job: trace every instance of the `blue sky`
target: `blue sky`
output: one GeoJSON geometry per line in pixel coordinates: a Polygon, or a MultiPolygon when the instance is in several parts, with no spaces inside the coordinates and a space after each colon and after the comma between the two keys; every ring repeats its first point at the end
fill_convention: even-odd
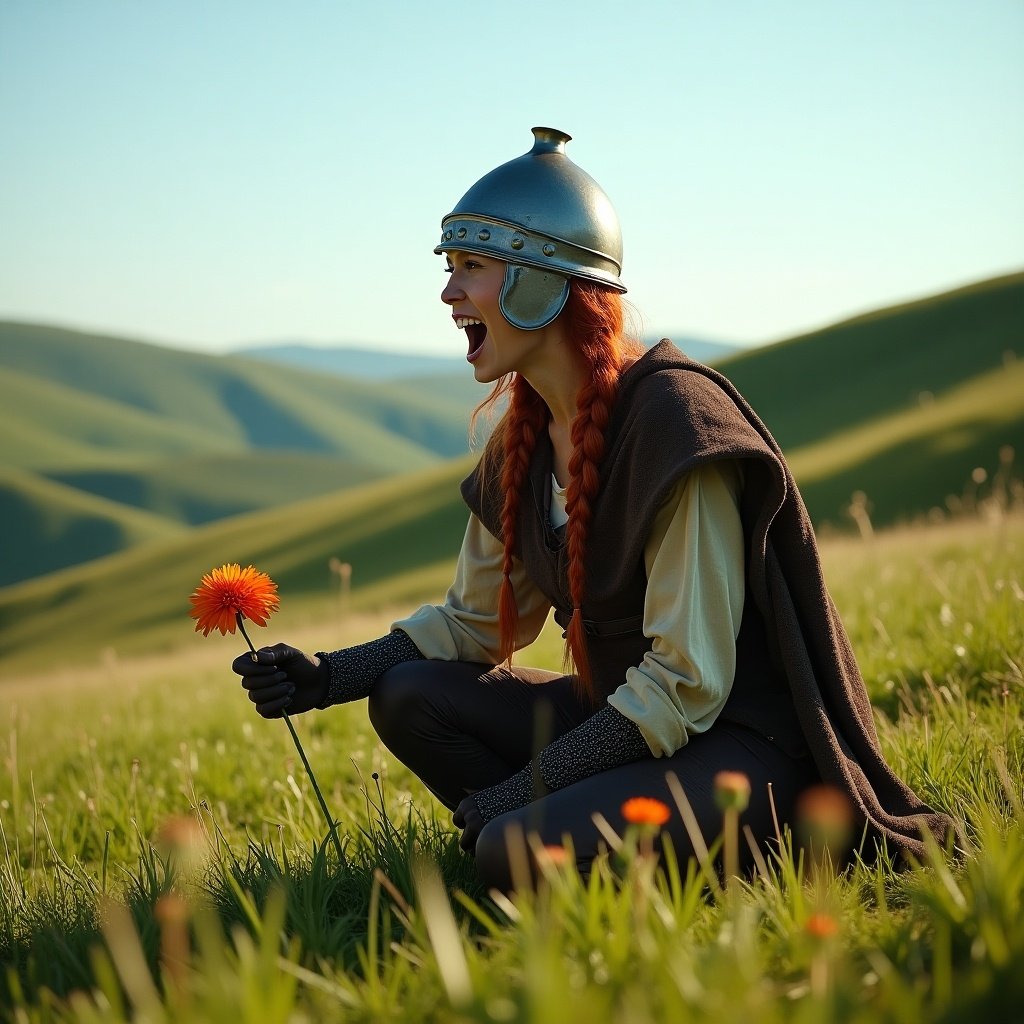
{"type": "Polygon", "coordinates": [[[0,0],[0,317],[61,323],[217,352],[245,342],[292,339],[460,354],[464,349],[437,297],[443,283],[441,260],[431,254],[441,217],[480,174],[530,148],[533,124],[556,126],[575,136],[567,152],[603,185],[620,213],[625,239],[624,276],[644,333],[688,334],[751,343],[774,340],[857,312],[1024,267],[1024,4],[1019,0],[659,3],[652,0],[467,4],[135,0],[0,0]]]}

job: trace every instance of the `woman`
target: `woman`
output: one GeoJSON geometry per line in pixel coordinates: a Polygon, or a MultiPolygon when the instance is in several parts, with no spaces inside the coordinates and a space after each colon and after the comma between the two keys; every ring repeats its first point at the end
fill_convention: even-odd
{"type": "MultiPolygon", "coordinates": [[[[881,756],[862,679],[822,578],[811,526],[780,449],[728,380],[663,342],[647,353],[626,341],[623,332],[620,231],[613,209],[600,187],[565,155],[566,134],[538,127],[531,151],[483,176],[444,219],[436,252],[445,255],[450,276],[441,296],[468,340],[468,358],[478,381],[498,384],[489,401],[507,395],[508,407],[462,492],[471,512],[454,582],[442,606],[425,606],[372,643],[310,657],[282,643],[233,662],[259,712],[268,718],[368,697],[370,719],[382,741],[450,810],[486,884],[511,889],[510,834],[535,832],[546,846],[570,837],[582,871],[601,849],[595,811],[621,831],[624,800],[643,795],[671,802],[665,773],[677,776],[708,839],[721,828],[711,780],[722,769],[744,772],[753,791],[743,821],[763,845],[775,835],[773,812],[786,821],[800,791],[823,780],[845,791],[873,835],[920,855],[922,828],[941,837],[948,826],[895,777],[881,756]],[[571,675],[514,667],[511,655],[536,638],[551,610],[564,631],[571,675]]],[[[693,848],[679,818],[664,827],[683,859],[693,848]]]]}

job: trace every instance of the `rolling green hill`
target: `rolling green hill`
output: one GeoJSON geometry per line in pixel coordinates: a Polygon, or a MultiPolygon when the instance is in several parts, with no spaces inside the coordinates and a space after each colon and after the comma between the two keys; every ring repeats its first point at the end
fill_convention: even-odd
{"type": "Polygon", "coordinates": [[[272,366],[243,358],[207,356],[118,338],[27,324],[0,322],[0,366],[157,416],[172,423],[191,425],[220,439],[224,450],[262,448],[329,452],[397,471],[405,471],[465,452],[465,409],[439,406],[433,396],[404,391],[397,403],[386,386],[272,366]]]}
{"type": "Polygon", "coordinates": [[[29,510],[48,525],[45,530],[24,529],[19,536],[17,557],[5,558],[0,580],[5,583],[104,555],[147,538],[164,517],[164,531],[304,498],[436,464],[467,450],[468,403],[427,387],[360,383],[238,359],[210,357],[123,339],[26,324],[0,323],[0,427],[5,441],[3,464],[27,471],[5,481],[6,507],[29,510]],[[152,514],[149,530],[125,527],[125,504],[152,514]],[[71,489],[104,501],[75,501],[71,489]],[[65,487],[42,487],[41,476],[65,487]]]}
{"type": "Polygon", "coordinates": [[[761,415],[784,450],[790,452],[865,425],[878,418],[911,409],[930,396],[937,397],[976,376],[995,369],[1014,356],[1024,360],[1024,272],[981,282],[922,300],[873,312],[727,360],[720,367],[761,415]]]}
{"type": "Polygon", "coordinates": [[[139,460],[142,455],[151,458],[241,450],[240,444],[183,420],[172,420],[153,413],[78,390],[71,386],[0,366],[0,430],[4,439],[2,464],[37,470],[64,469],[89,466],[116,466],[139,460]]]}
{"type": "Polygon", "coordinates": [[[34,575],[55,571],[67,565],[91,560],[144,542],[162,539],[184,532],[184,527],[151,513],[81,492],[73,488],[41,478],[25,470],[0,466],[0,515],[5,535],[0,571],[0,587],[34,575]]]}
{"type": "Polygon", "coordinates": [[[825,440],[794,449],[788,458],[816,526],[852,523],[846,512],[854,492],[862,492],[868,500],[868,513],[876,525],[912,520],[938,510],[943,514],[971,504],[972,495],[998,493],[1002,501],[1010,501],[1010,486],[1021,478],[1024,449],[1024,361],[1017,361],[979,376],[904,410],[894,412],[837,433],[825,440]],[[986,471],[980,484],[971,478],[978,469],[986,471]]]}
{"type": "Polygon", "coordinates": [[[457,484],[471,466],[471,457],[405,477],[385,480],[349,491],[237,517],[193,530],[162,543],[145,545],[0,590],[0,636],[8,672],[35,660],[35,652],[45,648],[49,663],[91,657],[108,646],[138,652],[179,645],[190,631],[187,599],[205,570],[228,561],[255,564],[272,575],[286,596],[280,621],[285,624],[311,600],[326,601],[333,583],[327,562],[333,556],[352,564],[356,602],[362,605],[416,600],[425,593],[443,593],[467,521],[457,484]]]}
{"type": "Polygon", "coordinates": [[[47,477],[76,489],[161,515],[181,524],[198,525],[245,512],[275,506],[366,483],[391,474],[365,464],[332,456],[297,452],[262,451],[235,455],[205,455],[185,456],[110,468],[91,468],[48,472],[47,477]]]}
{"type": "MultiPolygon", "coordinates": [[[[187,564],[190,574],[225,560],[255,559],[305,593],[327,585],[324,566],[331,555],[353,561],[345,547],[355,542],[362,561],[355,578],[356,596],[369,601],[375,586],[412,593],[427,582],[436,587],[457,548],[462,511],[453,485],[466,466],[439,463],[439,454],[418,450],[436,469],[340,494],[289,504],[333,485],[392,470],[386,457],[372,469],[338,451],[297,453],[247,446],[242,426],[220,433],[208,425],[215,413],[231,418],[212,398],[211,366],[217,366],[221,383],[235,373],[259,384],[261,397],[277,409],[303,410],[305,430],[326,440],[339,423],[323,395],[346,393],[346,381],[318,381],[296,374],[163,350],[134,385],[152,406],[159,395],[142,378],[165,371],[175,380],[206,380],[205,412],[190,421],[170,418],[165,402],[157,411],[111,397],[129,382],[103,384],[109,395],[72,392],[71,373],[62,368],[63,384],[45,380],[39,357],[24,345],[0,356],[19,365],[0,374],[0,386],[7,382],[10,415],[64,489],[48,490],[32,475],[9,476],[9,493],[23,486],[32,497],[16,499],[42,522],[63,522],[71,534],[72,486],[108,503],[89,506],[90,515],[105,509],[118,525],[104,529],[113,542],[128,544],[158,536],[168,523],[198,523],[245,509],[248,513],[72,571],[2,591],[3,639],[27,609],[66,605],[71,616],[82,616],[82,598],[68,599],[67,580],[80,580],[72,592],[82,594],[121,589],[120,566],[146,565],[159,581],[166,562],[187,564]],[[235,454],[206,451],[194,457],[179,454],[186,428],[242,449],[235,454]],[[150,517],[125,528],[127,506],[150,511],[150,517]],[[439,535],[428,517],[443,505],[445,529],[439,535]],[[150,461],[138,457],[141,446],[156,446],[160,457],[150,461]],[[451,493],[431,493],[432,482],[448,481],[451,493]],[[387,502],[400,506],[401,530],[390,533],[396,512],[387,502]],[[55,501],[65,519],[47,513],[46,501],[55,501]],[[253,509],[281,501],[281,507],[254,514],[253,509]]],[[[865,492],[875,526],[951,507],[979,486],[971,475],[983,467],[982,491],[1020,477],[1020,454],[1024,449],[1024,274],[1016,274],[862,317],[734,359],[724,367],[784,446],[817,527],[831,522],[852,529],[846,510],[855,491],[865,492]]],[[[400,439],[416,416],[442,418],[451,398],[412,382],[395,382],[389,392],[393,402],[366,430],[396,429],[390,454],[411,443],[400,439]]],[[[101,360],[116,361],[149,346],[100,338],[101,360]]],[[[22,511],[27,547],[40,542],[22,511]]],[[[154,605],[151,621],[156,629],[170,605],[154,605]]],[[[72,545],[78,556],[96,549],[72,545]]],[[[184,572],[169,591],[186,584],[184,572]]]]}

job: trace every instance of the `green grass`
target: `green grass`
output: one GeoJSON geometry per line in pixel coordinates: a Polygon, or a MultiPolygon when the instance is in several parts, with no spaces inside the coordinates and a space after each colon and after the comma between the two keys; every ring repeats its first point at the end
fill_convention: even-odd
{"type": "MultiPolygon", "coordinates": [[[[763,876],[721,895],[694,863],[655,874],[629,835],[617,864],[602,866],[585,886],[573,873],[553,870],[540,894],[495,901],[480,889],[444,814],[415,778],[380,749],[359,703],[295,720],[344,840],[339,862],[283,723],[258,719],[226,668],[241,644],[217,636],[141,660],[109,656],[106,664],[6,682],[7,716],[0,729],[3,855],[0,861],[0,1006],[16,1021],[240,1021],[372,1020],[567,1021],[952,1021],[1021,1019],[1024,947],[1024,713],[1024,519],[1011,516],[823,542],[826,574],[877,704],[880,741],[897,772],[959,824],[964,856],[952,861],[937,852],[921,869],[900,873],[886,859],[842,873],[815,872],[783,852],[763,876]],[[817,912],[837,923],[836,936],[816,939],[807,922],[817,912]],[[197,844],[183,842],[182,818],[197,829],[197,844]]],[[[315,647],[360,641],[387,627],[389,615],[338,616],[336,607],[289,620],[290,589],[284,587],[282,612],[263,636],[315,647]]],[[[561,639],[550,629],[523,661],[557,665],[561,639]]],[[[180,611],[182,641],[191,626],[180,611]]]]}
{"type": "Polygon", "coordinates": [[[807,444],[790,453],[789,462],[815,523],[851,524],[847,510],[855,492],[863,492],[870,504],[870,517],[885,525],[924,517],[936,510],[942,514],[961,511],[964,500],[971,501],[973,495],[991,493],[994,484],[1009,499],[1008,486],[1021,475],[1020,457],[1024,450],[1024,359],[987,372],[911,407],[888,413],[817,442],[807,444]],[[983,488],[972,482],[972,474],[979,468],[984,469],[983,488]]]}

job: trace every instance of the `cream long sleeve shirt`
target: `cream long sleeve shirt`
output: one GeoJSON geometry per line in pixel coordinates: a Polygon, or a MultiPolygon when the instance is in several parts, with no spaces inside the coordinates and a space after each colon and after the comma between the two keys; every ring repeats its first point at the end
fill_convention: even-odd
{"type": "MultiPolygon", "coordinates": [[[[658,512],[643,551],[648,580],[642,626],[653,645],[640,664],[627,670],[622,684],[608,697],[608,702],[638,726],[654,756],[669,756],[686,744],[690,735],[704,732],[713,724],[731,692],[745,591],[744,541],[738,506],[742,477],[736,462],[716,462],[695,469],[680,480],[658,512]]],[[[498,597],[503,559],[502,545],[471,514],[453,582],[442,605],[427,605],[392,626],[407,632],[425,658],[495,664],[498,658],[498,597]]],[[[552,606],[515,560],[512,579],[519,609],[517,650],[533,642],[543,627],[552,606]]]]}

